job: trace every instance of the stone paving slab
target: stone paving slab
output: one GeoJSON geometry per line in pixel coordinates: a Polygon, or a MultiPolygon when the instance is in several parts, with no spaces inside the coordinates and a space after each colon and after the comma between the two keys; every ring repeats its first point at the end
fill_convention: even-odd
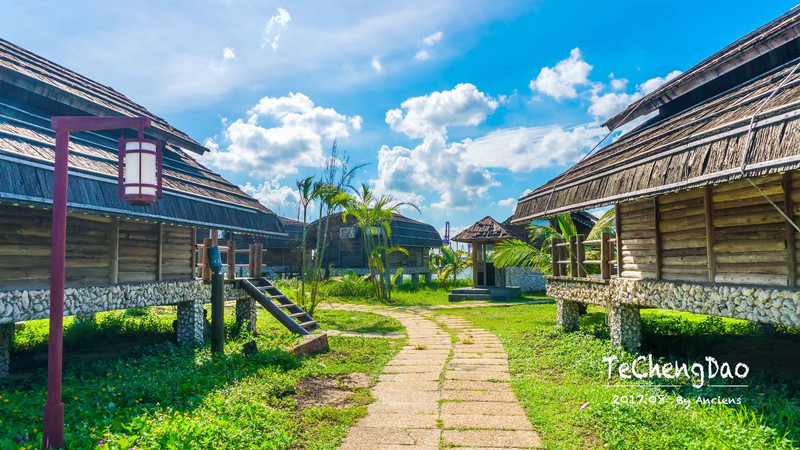
{"type": "Polygon", "coordinates": [[[385,368],[371,394],[377,401],[367,406],[368,415],[352,427],[340,449],[436,449],[454,446],[482,448],[518,448],[539,446],[540,442],[510,386],[506,352],[497,337],[461,318],[435,315],[426,310],[339,305],[341,309],[372,312],[396,318],[407,328],[407,343],[385,368]],[[458,332],[459,342],[454,342],[438,323],[458,332]]]}

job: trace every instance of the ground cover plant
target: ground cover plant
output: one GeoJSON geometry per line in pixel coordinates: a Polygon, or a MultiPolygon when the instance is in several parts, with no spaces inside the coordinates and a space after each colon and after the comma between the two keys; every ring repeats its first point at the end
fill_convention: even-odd
{"type": "MultiPolygon", "coordinates": [[[[643,382],[607,378],[608,365],[601,358],[614,355],[630,363],[635,356],[615,349],[601,332],[605,318],[603,308],[589,308],[589,315],[581,318],[582,333],[562,333],[555,330],[555,304],[544,304],[485,309],[439,310],[437,314],[457,314],[498,335],[502,341],[508,354],[513,387],[536,431],[541,435],[545,446],[552,448],[573,448],[607,446],[615,448],[792,448],[800,443],[800,400],[796,379],[780,377],[766,361],[748,360],[752,371],[747,378],[748,388],[734,389],[704,387],[698,391],[691,387],[659,388],[645,386],[643,382]],[[742,405],[705,405],[693,403],[687,408],[676,401],[678,396],[693,399],[699,395],[705,398],[726,397],[742,397],[742,405]],[[651,397],[658,402],[663,394],[662,404],[649,404],[651,397]],[[607,387],[612,384],[625,387],[607,387]]],[[[776,334],[764,335],[745,322],[658,310],[644,310],[643,315],[644,353],[652,352],[657,360],[696,360],[698,355],[712,354],[721,360],[742,361],[742,356],[766,345],[774,347],[772,354],[797,355],[800,339],[795,330],[777,330],[776,334]],[[732,357],[724,352],[713,353],[715,348],[738,354],[732,357]],[[730,347],[729,340],[733,340],[737,346],[730,347]]]]}
{"type": "MultiPolygon", "coordinates": [[[[66,436],[69,448],[335,448],[351,425],[366,414],[366,405],[371,399],[367,388],[405,340],[329,336],[330,352],[299,358],[285,351],[298,340],[293,334],[263,325],[274,322],[263,310],[258,313],[261,335],[255,336],[258,352],[246,356],[241,347],[254,336],[235,333],[232,308],[226,308],[227,332],[224,355],[213,355],[206,346],[196,348],[175,346],[172,327],[175,311],[170,308],[154,308],[141,314],[116,312],[99,314],[95,323],[66,322],[64,381],[66,436]]],[[[12,363],[16,369],[21,362],[28,373],[0,382],[0,448],[38,448],[41,441],[41,413],[45,398],[45,384],[46,321],[32,321],[17,333],[12,363]]],[[[320,313],[322,327],[348,322],[355,326],[397,328],[393,322],[376,321],[372,314],[347,312],[355,320],[345,321],[335,312],[329,321],[320,313]]]]}

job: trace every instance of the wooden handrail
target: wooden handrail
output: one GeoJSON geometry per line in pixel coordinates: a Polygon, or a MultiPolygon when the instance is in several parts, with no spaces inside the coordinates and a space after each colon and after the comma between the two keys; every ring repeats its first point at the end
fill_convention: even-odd
{"type": "Polygon", "coordinates": [[[612,258],[613,250],[616,246],[616,238],[611,238],[609,232],[602,232],[599,239],[585,240],[583,235],[570,236],[566,242],[559,238],[554,238],[551,242],[551,250],[553,277],[598,277],[587,275],[586,270],[586,265],[600,265],[600,279],[610,279],[612,271],[616,268],[618,274],[619,270],[616,263],[616,258],[612,258]],[[600,259],[586,259],[586,247],[600,247],[600,259]]]}

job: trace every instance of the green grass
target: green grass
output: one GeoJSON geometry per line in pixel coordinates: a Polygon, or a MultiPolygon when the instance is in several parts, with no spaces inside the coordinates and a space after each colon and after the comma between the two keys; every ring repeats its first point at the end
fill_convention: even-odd
{"type": "MultiPolygon", "coordinates": [[[[536,431],[542,436],[545,446],[553,448],[573,448],[607,446],[615,448],[790,448],[800,440],[800,401],[796,386],[776,377],[769,364],[751,365],[747,389],[702,388],[699,392],[690,387],[658,389],[614,378],[611,383],[607,378],[607,364],[601,359],[615,354],[622,360],[631,362],[634,356],[613,348],[607,338],[595,336],[604,320],[599,308],[590,308],[590,315],[581,319],[581,326],[592,333],[562,333],[555,330],[555,305],[545,304],[503,308],[443,310],[437,313],[459,315],[500,336],[508,354],[513,387],[536,431]],[[677,403],[677,395],[685,397],[742,397],[742,405],[733,407],[693,404],[687,409],[677,403]],[[648,399],[664,395],[664,404],[614,404],[614,395],[648,399]],[[627,387],[605,387],[609,384],[625,384],[627,387]]],[[[690,360],[696,355],[713,350],[712,341],[722,346],[730,339],[740,339],[739,343],[754,341],[752,335],[736,335],[746,329],[741,321],[713,320],[683,313],[648,310],[643,312],[644,352],[654,349],[654,357],[690,360]],[[686,344],[692,340],[685,336],[708,337],[691,347],[686,344]],[[664,323],[673,324],[673,334],[656,334],[665,331],[664,323]],[[684,347],[662,344],[677,339],[684,347]],[[657,353],[665,348],[671,349],[671,354],[657,353]]],[[[778,335],[762,337],[774,345],[788,339],[798,346],[798,335],[784,335],[779,331],[778,335]]],[[[740,361],[735,356],[724,360],[740,361]]]]}
{"type": "Polygon", "coordinates": [[[380,334],[395,333],[401,333],[405,332],[405,327],[396,319],[367,312],[361,312],[337,310],[318,310],[315,317],[323,330],[333,330],[348,331],[362,333],[376,333],[380,334]]]}
{"type": "MultiPolygon", "coordinates": [[[[241,346],[252,336],[228,333],[224,355],[213,355],[206,346],[198,348],[180,347],[171,342],[174,309],[161,308],[140,316],[118,313],[100,313],[96,324],[74,323],[68,319],[65,340],[64,388],[66,435],[69,448],[95,448],[102,444],[111,448],[334,448],[343,438],[348,427],[366,414],[366,405],[371,399],[367,388],[353,387],[350,404],[345,407],[321,406],[297,407],[298,385],[306,379],[339,378],[348,373],[365,372],[375,383],[377,375],[405,341],[343,337],[329,337],[330,352],[306,357],[295,357],[285,351],[298,340],[287,332],[271,331],[255,338],[259,351],[246,357],[241,346]],[[113,352],[99,356],[93,352],[113,352]]],[[[46,321],[33,321],[18,332],[12,364],[28,361],[29,376],[0,382],[0,448],[36,447],[41,441],[41,413],[45,398],[46,373],[41,353],[46,342],[46,321]]]]}

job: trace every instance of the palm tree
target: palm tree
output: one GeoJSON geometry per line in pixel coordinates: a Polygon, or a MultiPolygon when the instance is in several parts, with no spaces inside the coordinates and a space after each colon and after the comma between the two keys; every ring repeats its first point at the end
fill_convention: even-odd
{"type": "MultiPolygon", "coordinates": [[[[568,241],[570,236],[579,234],[569,213],[557,217],[558,230],[549,225],[530,225],[528,229],[530,243],[516,239],[506,240],[495,247],[493,253],[495,267],[510,267],[515,266],[528,267],[545,274],[552,274],[552,258],[550,250],[551,241],[555,238],[568,241]]],[[[590,231],[587,239],[591,240],[600,239],[601,232],[609,232],[615,236],[615,211],[613,206],[598,220],[590,231]]],[[[590,255],[598,249],[587,249],[588,257],[592,259],[599,259],[590,255]]],[[[589,267],[586,272],[593,273],[600,269],[589,267]]]]}
{"type": "Polygon", "coordinates": [[[302,283],[302,295],[305,296],[305,275],[307,270],[306,251],[307,217],[308,208],[312,201],[319,196],[319,192],[315,187],[314,176],[311,176],[296,182],[298,190],[301,205],[303,209],[303,216],[301,264],[300,278],[302,283]]]}
{"type": "Polygon", "coordinates": [[[431,260],[431,264],[437,271],[439,284],[444,283],[451,274],[452,274],[454,286],[457,280],[458,273],[471,267],[472,265],[472,260],[469,253],[461,250],[455,250],[447,246],[441,246],[438,252],[434,253],[432,249],[431,260]]]}
{"type": "MultiPolygon", "coordinates": [[[[371,188],[363,183],[360,189],[354,189],[356,196],[348,196],[342,200],[345,209],[341,219],[345,222],[350,215],[355,219],[361,229],[363,241],[368,258],[368,264],[374,289],[377,296],[384,300],[391,300],[391,285],[394,280],[390,273],[389,254],[396,252],[408,252],[401,247],[390,245],[391,229],[390,224],[394,217],[402,206],[410,206],[418,210],[417,206],[406,202],[399,202],[389,195],[376,196],[371,188]]],[[[400,275],[399,271],[394,278],[400,275]]]]}

